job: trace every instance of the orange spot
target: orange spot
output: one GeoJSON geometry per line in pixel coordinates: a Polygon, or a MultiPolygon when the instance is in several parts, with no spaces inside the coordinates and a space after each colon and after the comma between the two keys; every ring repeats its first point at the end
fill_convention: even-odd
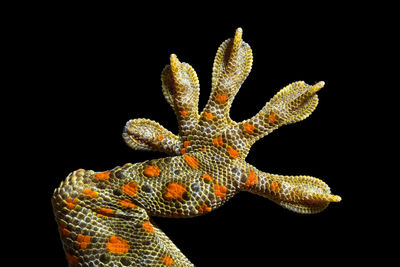
{"type": "Polygon", "coordinates": [[[207,206],[206,204],[202,204],[202,206],[198,209],[198,213],[201,214],[203,214],[211,211],[211,207],[207,206]]]}
{"type": "Polygon", "coordinates": [[[71,232],[68,230],[64,224],[60,224],[59,223],[58,228],[61,234],[65,237],[69,237],[71,232]]]}
{"type": "Polygon", "coordinates": [[[274,116],[272,114],[270,115],[269,116],[269,120],[270,122],[274,122],[275,120],[274,116]]]}
{"type": "Polygon", "coordinates": [[[206,118],[206,119],[211,120],[213,119],[213,115],[211,113],[205,112],[204,113],[204,114],[206,118]]]}
{"type": "Polygon", "coordinates": [[[272,192],[277,193],[279,192],[279,186],[277,182],[275,181],[273,181],[270,187],[270,188],[272,192]]]}
{"type": "Polygon", "coordinates": [[[230,157],[235,158],[237,158],[239,156],[239,152],[238,152],[230,146],[228,146],[227,149],[230,157]]]}
{"type": "Polygon", "coordinates": [[[143,174],[148,177],[153,178],[154,176],[158,176],[160,174],[160,170],[157,165],[150,165],[152,166],[147,166],[144,171],[143,174]]]}
{"type": "Polygon", "coordinates": [[[85,171],[84,169],[77,169],[76,172],[85,171]]]}
{"type": "Polygon", "coordinates": [[[279,119],[278,113],[277,115],[275,112],[271,112],[271,113],[268,118],[271,123],[272,123],[279,119]]]}
{"type": "Polygon", "coordinates": [[[68,202],[67,204],[67,208],[71,210],[75,207],[75,204],[68,202]]]}
{"type": "Polygon", "coordinates": [[[128,252],[130,248],[130,247],[127,241],[124,239],[120,237],[114,235],[110,237],[110,238],[106,245],[107,245],[107,250],[111,252],[111,253],[120,254],[120,255],[128,252]]]}
{"type": "Polygon", "coordinates": [[[214,138],[213,141],[212,140],[214,146],[217,147],[221,146],[223,145],[223,141],[221,135],[220,137],[214,138]]]}
{"type": "Polygon", "coordinates": [[[121,200],[120,203],[123,207],[133,208],[138,206],[132,202],[132,201],[128,199],[123,199],[125,200],[121,200]]]}
{"type": "Polygon", "coordinates": [[[143,223],[142,226],[145,231],[151,233],[155,232],[154,231],[153,227],[149,221],[147,221],[143,223]]]}
{"type": "Polygon", "coordinates": [[[184,155],[184,159],[189,166],[195,169],[199,168],[198,167],[198,159],[197,159],[194,157],[188,155],[184,155]]]}
{"type": "Polygon", "coordinates": [[[257,178],[257,177],[253,170],[250,170],[249,175],[245,183],[246,188],[247,187],[253,186],[258,183],[257,178]]]}
{"type": "Polygon", "coordinates": [[[163,136],[160,134],[157,138],[158,141],[162,141],[163,140],[163,136]]]}
{"type": "Polygon", "coordinates": [[[222,198],[226,197],[226,192],[227,190],[225,186],[216,184],[214,186],[215,194],[220,197],[222,198]]]}
{"type": "Polygon", "coordinates": [[[97,211],[98,215],[101,216],[107,216],[107,217],[112,215],[113,213],[114,215],[114,210],[109,208],[99,208],[97,211]]]}
{"type": "Polygon", "coordinates": [[[184,141],[183,144],[184,148],[181,148],[181,153],[182,155],[186,153],[188,151],[186,149],[189,145],[189,141],[184,141]]]}
{"type": "Polygon", "coordinates": [[[132,182],[130,183],[125,185],[121,187],[122,191],[126,194],[130,196],[135,196],[138,192],[138,184],[136,182],[132,182]]]}
{"type": "Polygon", "coordinates": [[[78,199],[76,198],[72,199],[71,197],[68,197],[66,201],[67,203],[66,205],[68,209],[72,210],[76,205],[76,204],[78,201],[78,199]]]}
{"type": "Polygon", "coordinates": [[[206,148],[204,146],[201,150],[202,152],[206,152],[206,148]]]}
{"type": "Polygon", "coordinates": [[[68,237],[69,237],[71,232],[66,228],[61,228],[60,230],[63,236],[68,237]]]}
{"type": "Polygon", "coordinates": [[[249,134],[253,134],[254,132],[255,126],[251,124],[247,123],[244,123],[243,126],[244,131],[248,133],[249,134]]]}
{"type": "Polygon", "coordinates": [[[164,262],[162,263],[168,266],[170,266],[174,264],[174,262],[170,256],[166,254],[165,254],[161,257],[161,261],[164,262]]]}
{"type": "Polygon", "coordinates": [[[173,213],[172,211],[172,216],[175,217],[179,217],[181,215],[178,211],[174,211],[173,213]]]}
{"type": "Polygon", "coordinates": [[[109,179],[110,171],[104,171],[106,172],[101,172],[96,174],[95,177],[97,179],[102,180],[100,181],[105,181],[109,179]]]}
{"type": "Polygon", "coordinates": [[[215,179],[208,174],[203,174],[202,177],[205,181],[206,182],[208,183],[214,180],[215,179]]]}
{"type": "Polygon", "coordinates": [[[90,195],[92,191],[91,189],[87,188],[83,190],[83,193],[86,195],[90,195]]]}
{"type": "Polygon", "coordinates": [[[179,199],[183,199],[183,195],[186,191],[185,187],[182,186],[182,185],[175,183],[170,183],[166,188],[166,192],[164,193],[164,197],[166,200],[179,199]]]}
{"type": "Polygon", "coordinates": [[[217,101],[222,104],[224,104],[228,98],[228,95],[226,94],[217,94],[216,97],[217,101]]]}
{"type": "Polygon", "coordinates": [[[91,236],[87,235],[78,234],[77,239],[78,244],[80,245],[81,249],[83,249],[83,250],[87,248],[87,246],[90,242],[90,237],[91,236]]]}
{"type": "Polygon", "coordinates": [[[187,111],[186,110],[182,110],[181,112],[181,116],[184,117],[187,115],[187,111]]]}
{"type": "Polygon", "coordinates": [[[212,141],[214,146],[217,147],[219,147],[219,144],[217,138],[214,138],[212,141]]]}
{"type": "Polygon", "coordinates": [[[79,261],[78,257],[67,252],[66,254],[66,258],[68,262],[70,265],[77,264],[79,261]]]}
{"type": "Polygon", "coordinates": [[[93,198],[96,198],[98,196],[98,192],[94,191],[90,190],[92,189],[87,188],[83,190],[83,192],[84,194],[93,198]]]}

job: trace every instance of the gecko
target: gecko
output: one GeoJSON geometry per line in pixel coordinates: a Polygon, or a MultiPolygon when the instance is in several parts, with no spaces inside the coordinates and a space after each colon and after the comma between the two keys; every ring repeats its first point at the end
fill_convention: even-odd
{"type": "Polygon", "coordinates": [[[229,110],[237,92],[251,71],[253,59],[251,47],[242,40],[243,31],[238,27],[233,38],[228,39],[221,44],[214,59],[210,98],[200,114],[198,110],[199,92],[199,81],[195,70],[188,64],[180,61],[174,53],[170,57],[170,64],[163,69],[161,79],[163,95],[177,116],[179,132],[177,136],[156,122],[148,119],[132,119],[126,123],[122,135],[127,145],[136,150],[165,152],[168,157],[137,163],[128,163],[110,170],[98,171],[79,169],[70,173],[55,191],[51,200],[62,243],[69,266],[194,266],[190,261],[152,220],[152,216],[183,218],[198,216],[214,211],[242,190],[270,199],[286,209],[299,213],[308,214],[321,212],[332,202],[340,202],[342,197],[332,194],[328,185],[318,178],[303,175],[295,176],[280,175],[263,172],[245,161],[246,156],[254,143],[281,126],[302,121],[314,111],[318,104],[317,92],[325,85],[323,81],[310,86],[302,81],[292,83],[282,89],[254,116],[241,122],[233,121],[229,115],[229,110]]]}

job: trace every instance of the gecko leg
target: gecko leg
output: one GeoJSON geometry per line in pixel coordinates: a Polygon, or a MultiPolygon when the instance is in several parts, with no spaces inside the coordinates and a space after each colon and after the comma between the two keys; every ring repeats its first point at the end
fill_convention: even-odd
{"type": "Polygon", "coordinates": [[[271,174],[260,171],[248,164],[248,176],[242,180],[242,190],[263,196],[292,211],[306,214],[317,213],[323,210],[328,206],[330,202],[337,202],[341,201],[341,197],[331,194],[329,186],[321,180],[310,176],[288,176],[271,174]]]}
{"type": "Polygon", "coordinates": [[[101,267],[122,266],[194,266],[161,230],[153,223],[145,209],[137,205],[127,196],[118,196],[113,194],[112,185],[106,181],[114,179],[109,177],[109,172],[99,173],[89,170],[78,170],[71,173],[54,193],[52,200],[53,207],[68,263],[70,267],[83,266],[97,266],[101,267]]]}
{"type": "Polygon", "coordinates": [[[200,120],[213,123],[219,127],[227,127],[232,124],[236,124],[229,118],[229,111],[234,98],[242,84],[249,74],[251,70],[253,60],[252,51],[249,45],[242,40],[242,29],[238,28],[233,39],[229,39],[223,42],[218,49],[217,53],[214,60],[212,76],[212,88],[209,100],[200,116],[200,120]]]}
{"type": "Polygon", "coordinates": [[[132,119],[127,122],[122,135],[124,140],[127,145],[133,149],[137,150],[152,151],[157,151],[164,152],[170,155],[180,155],[181,148],[183,145],[181,138],[175,135],[156,122],[148,119],[132,119]]]}
{"type": "Polygon", "coordinates": [[[316,107],[318,103],[318,98],[316,93],[324,86],[324,82],[320,82],[314,85],[309,85],[301,81],[290,84],[279,91],[256,115],[249,119],[232,126],[225,131],[224,136],[229,137],[229,139],[240,140],[236,145],[236,149],[244,159],[251,147],[255,142],[281,126],[300,121],[308,117],[316,107]]]}
{"type": "Polygon", "coordinates": [[[167,65],[162,72],[161,77],[163,94],[167,101],[171,106],[177,116],[179,131],[179,136],[183,139],[191,133],[197,124],[199,116],[198,113],[199,87],[199,83],[197,75],[194,69],[188,63],[181,63],[175,54],[170,55],[170,65],[167,65]]]}

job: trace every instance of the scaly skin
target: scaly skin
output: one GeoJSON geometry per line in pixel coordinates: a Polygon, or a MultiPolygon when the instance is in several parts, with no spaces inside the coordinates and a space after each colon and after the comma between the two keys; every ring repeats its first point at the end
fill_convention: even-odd
{"type": "Polygon", "coordinates": [[[152,223],[150,216],[179,217],[191,217],[201,215],[218,208],[237,193],[244,190],[266,197],[286,208],[299,213],[317,213],[326,208],[330,202],[337,202],[341,200],[339,196],[331,195],[329,187],[319,179],[307,176],[283,176],[265,173],[245,162],[245,158],[253,143],[280,126],[300,121],[308,117],[318,104],[317,91],[324,86],[323,81],[311,86],[303,82],[296,82],[279,91],[254,117],[238,123],[230,119],[229,110],[235,95],[251,70],[252,62],[252,52],[248,44],[242,41],[242,29],[238,28],[233,39],[226,40],[219,48],[213,65],[212,90],[208,103],[202,112],[198,115],[199,83],[195,72],[189,64],[179,62],[175,55],[171,55],[170,64],[162,71],[162,87],[164,95],[176,114],[179,125],[179,134],[175,135],[154,121],[143,119],[129,120],[122,136],[130,147],[139,150],[154,150],[166,152],[170,157],[117,167],[109,171],[99,172],[88,170],[73,171],[54,193],[52,200],[53,207],[69,266],[194,266],[157,226],[152,223]]]}

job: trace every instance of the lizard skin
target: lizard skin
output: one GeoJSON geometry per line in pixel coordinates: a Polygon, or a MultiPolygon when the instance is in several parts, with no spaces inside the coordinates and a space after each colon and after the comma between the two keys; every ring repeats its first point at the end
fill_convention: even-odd
{"type": "Polygon", "coordinates": [[[52,201],[54,213],[69,266],[194,266],[171,241],[152,221],[150,216],[176,217],[190,217],[202,215],[219,207],[240,191],[246,191],[263,196],[290,210],[300,213],[316,213],[325,209],[330,202],[339,202],[341,198],[330,193],[330,188],[321,180],[308,176],[285,176],[266,173],[245,162],[245,157],[255,142],[280,126],[297,122],[307,118],[318,105],[317,93],[324,85],[324,81],[311,86],[302,81],[293,83],[280,90],[254,117],[240,122],[235,122],[229,116],[230,106],[238,90],[250,72],[253,58],[250,46],[242,40],[242,28],[238,28],[234,37],[222,43],[213,62],[212,89],[208,103],[199,115],[198,109],[199,83],[196,73],[189,64],[180,62],[174,53],[170,58],[170,64],[165,67],[161,75],[163,94],[175,113],[178,121],[179,133],[175,135],[156,122],[146,119],[134,119],[127,122],[122,136],[129,147],[138,150],[154,150],[168,153],[170,157],[129,164],[106,171],[99,172],[80,169],[70,173],[53,194],[52,201]]]}

